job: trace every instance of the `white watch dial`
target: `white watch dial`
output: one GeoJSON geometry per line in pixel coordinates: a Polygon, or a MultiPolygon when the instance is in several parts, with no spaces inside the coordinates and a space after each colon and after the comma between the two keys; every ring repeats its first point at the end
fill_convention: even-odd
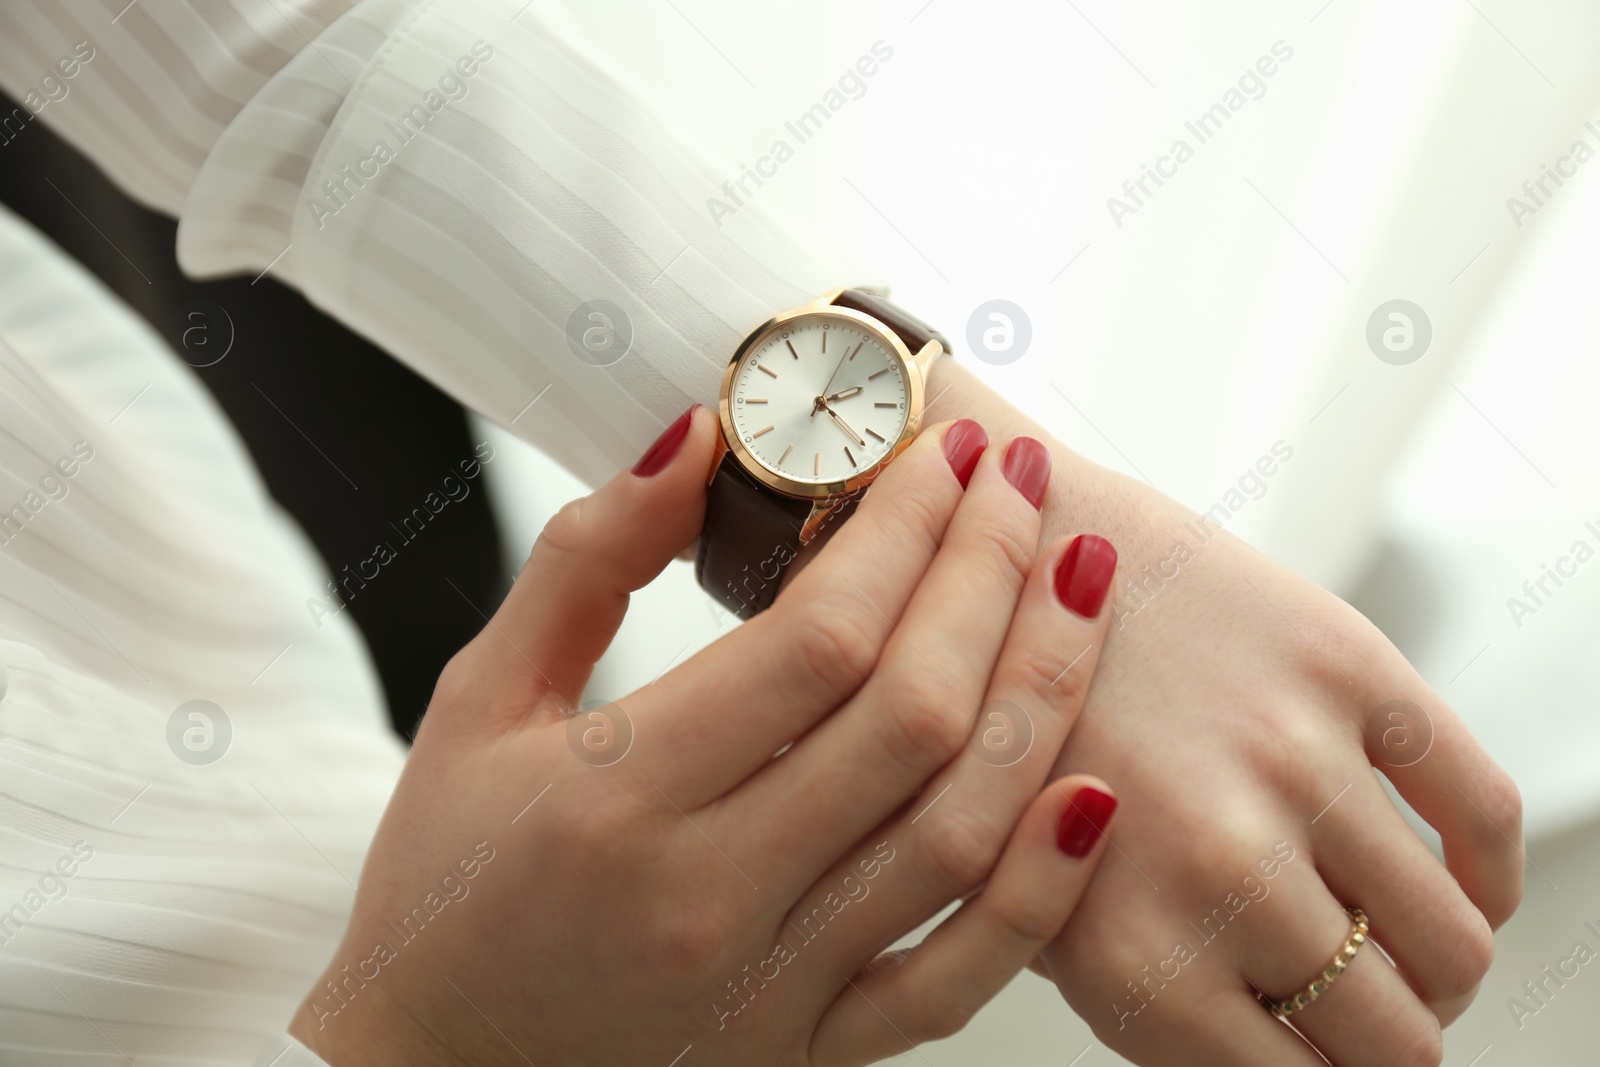
{"type": "Polygon", "coordinates": [[[746,354],[733,379],[730,391],[731,421],[739,439],[757,462],[776,474],[802,483],[842,482],[867,471],[884,457],[900,436],[907,420],[910,394],[904,362],[873,333],[852,320],[816,315],[795,319],[774,332],[746,354]]]}

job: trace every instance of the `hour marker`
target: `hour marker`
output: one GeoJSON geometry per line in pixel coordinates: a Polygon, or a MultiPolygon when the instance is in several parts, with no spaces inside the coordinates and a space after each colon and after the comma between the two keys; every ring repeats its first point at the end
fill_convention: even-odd
{"type": "Polygon", "coordinates": [[[786,340],[785,343],[789,349],[793,357],[797,360],[800,358],[791,340],[786,340]]]}
{"type": "Polygon", "coordinates": [[[814,476],[820,476],[820,452],[814,453],[814,476]]]}
{"type": "Polygon", "coordinates": [[[856,355],[864,344],[863,340],[852,350],[846,358],[849,361],[853,361],[854,356],[856,355]]]}
{"type": "Polygon", "coordinates": [[[774,429],[774,425],[768,425],[768,426],[753,433],[752,438],[759,437],[774,429]]]}
{"type": "Polygon", "coordinates": [[[848,446],[844,446],[844,451],[851,466],[854,467],[856,463],[855,459],[848,446]]]}
{"type": "Polygon", "coordinates": [[[886,442],[885,438],[870,427],[866,427],[865,432],[881,442],[886,442]]]}
{"type": "Polygon", "coordinates": [[[769,402],[767,398],[747,398],[743,401],[747,404],[765,404],[769,402]]]}
{"type": "Polygon", "coordinates": [[[894,402],[876,402],[874,406],[877,408],[892,408],[890,409],[898,408],[898,404],[894,402]]]}
{"type": "Polygon", "coordinates": [[[828,331],[824,330],[822,335],[821,350],[824,353],[828,352],[827,351],[828,331]]]}
{"type": "Polygon", "coordinates": [[[757,364],[758,369],[764,372],[775,379],[778,376],[776,372],[767,367],[768,366],[757,364]]]}
{"type": "Polygon", "coordinates": [[[886,367],[868,376],[868,381],[873,380],[880,376],[889,372],[889,368],[886,367]]]}
{"type": "Polygon", "coordinates": [[[793,445],[791,444],[786,448],[778,461],[777,465],[781,467],[793,449],[793,445]]]}

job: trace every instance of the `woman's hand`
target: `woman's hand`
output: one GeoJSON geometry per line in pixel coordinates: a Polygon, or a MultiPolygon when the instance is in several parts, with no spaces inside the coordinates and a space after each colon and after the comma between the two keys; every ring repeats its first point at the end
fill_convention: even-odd
{"type": "Polygon", "coordinates": [[[1074,456],[950,361],[940,361],[932,385],[941,407],[1050,442],[1058,473],[1043,506],[1045,532],[1093,528],[1117,539],[1124,576],[1143,587],[1122,625],[1115,624],[1090,700],[1056,767],[1106,776],[1128,797],[1115,835],[1120,851],[1102,867],[1068,928],[1044,955],[1066,998],[1111,1049],[1147,1067],[1311,1067],[1324,1061],[1256,1002],[1256,990],[1284,999],[1305,989],[1329,963],[1351,929],[1341,905],[1359,905],[1371,919],[1373,937],[1397,966],[1366,950],[1326,994],[1293,1017],[1294,1027],[1337,1067],[1440,1062],[1441,1030],[1469,1005],[1493,955],[1492,931],[1511,915],[1520,899],[1523,861],[1519,793],[1450,709],[1374,626],[1338,598],[1277,566],[1232,536],[1201,525],[1193,513],[1148,488],[1074,456]],[[1379,770],[1444,839],[1444,866],[1406,825],[1373,770],[1379,770]]]}
{"type": "Polygon", "coordinates": [[[1045,784],[1096,666],[1116,553],[1094,536],[1036,549],[1050,457],[1036,441],[1015,440],[1001,457],[974,422],[931,428],[880,477],[855,514],[770,611],[614,706],[573,717],[587,675],[622,620],[629,592],[650,581],[699,531],[714,418],[696,408],[635,468],[553,518],[499,612],[446,669],[364,868],[349,929],[324,977],[298,1010],[291,1032],[336,1067],[376,1064],[860,1064],[957,1030],[1057,933],[1085,887],[1116,802],[1102,781],[1078,775],[1045,784]],[[959,898],[967,901],[914,951],[880,955],[887,946],[959,898]]]}

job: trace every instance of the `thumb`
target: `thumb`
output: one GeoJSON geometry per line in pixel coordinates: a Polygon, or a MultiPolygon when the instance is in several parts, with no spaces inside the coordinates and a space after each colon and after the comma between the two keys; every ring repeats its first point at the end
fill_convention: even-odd
{"type": "Polygon", "coordinates": [[[697,403],[672,423],[631,470],[619,473],[592,494],[566,504],[545,526],[507,597],[477,639],[475,667],[494,677],[516,679],[511,706],[523,714],[545,705],[564,714],[577,701],[595,663],[611,643],[625,615],[631,593],[652,581],[680,551],[696,539],[703,521],[706,482],[716,431],[714,414],[697,403]]]}

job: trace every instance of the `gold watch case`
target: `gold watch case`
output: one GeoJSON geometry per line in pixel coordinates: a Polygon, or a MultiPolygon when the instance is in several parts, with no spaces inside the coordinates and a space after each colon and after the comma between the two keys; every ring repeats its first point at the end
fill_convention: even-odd
{"type": "Polygon", "coordinates": [[[736,349],[724,372],[719,395],[719,416],[722,433],[711,469],[712,478],[730,453],[746,473],[770,489],[785,496],[814,501],[814,507],[802,533],[802,541],[808,541],[812,533],[843,500],[869,486],[881,469],[907,447],[920,431],[924,409],[928,368],[944,350],[938,341],[930,340],[920,351],[913,354],[899,336],[874,317],[849,308],[832,305],[842,291],[842,287],[828,291],[814,301],[776,315],[752,332],[736,349]],[[908,411],[901,433],[875,465],[848,480],[832,482],[805,482],[779,475],[755,460],[739,437],[732,424],[731,391],[736,371],[747,354],[787,324],[804,317],[830,317],[866,329],[901,362],[908,385],[908,411]]]}

